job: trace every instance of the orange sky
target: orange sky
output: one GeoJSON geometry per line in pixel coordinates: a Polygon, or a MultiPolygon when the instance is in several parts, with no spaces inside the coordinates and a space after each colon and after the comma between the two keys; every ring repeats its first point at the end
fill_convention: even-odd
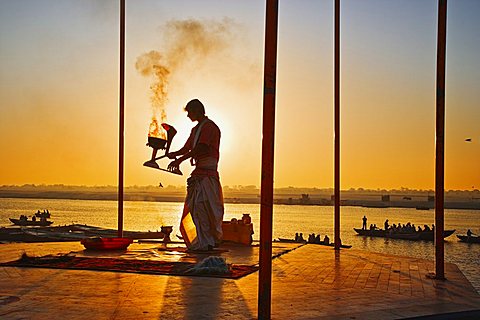
{"type": "MultiPolygon", "coordinates": [[[[118,127],[118,11],[117,1],[64,1],[60,2],[43,1],[0,2],[0,184],[46,183],[100,185],[117,183],[118,127]]],[[[430,189],[434,188],[435,114],[435,71],[436,1],[409,2],[406,6],[402,1],[342,1],[342,95],[341,188],[415,188],[430,189]]],[[[127,14],[125,183],[129,185],[163,184],[183,185],[191,169],[187,161],[182,166],[183,178],[141,166],[150,157],[151,149],[145,146],[148,127],[152,114],[150,101],[152,78],[142,76],[135,68],[135,62],[140,55],[153,50],[163,53],[168,46],[164,25],[168,22],[190,19],[204,23],[221,23],[226,18],[232,22],[224,34],[226,44],[203,57],[189,56],[172,72],[168,86],[167,120],[179,130],[172,149],[181,148],[192,126],[182,109],[189,99],[198,98],[205,104],[207,113],[222,129],[220,172],[223,185],[260,185],[264,6],[261,1],[192,1],[146,1],[128,2],[127,14]]],[[[280,4],[276,133],[275,186],[333,187],[333,7],[329,1],[284,1],[280,4]]],[[[480,49],[480,23],[473,13],[480,10],[479,2],[458,0],[449,3],[447,55],[446,132],[446,188],[471,190],[480,186],[480,91],[480,65],[476,55],[480,49]]]]}

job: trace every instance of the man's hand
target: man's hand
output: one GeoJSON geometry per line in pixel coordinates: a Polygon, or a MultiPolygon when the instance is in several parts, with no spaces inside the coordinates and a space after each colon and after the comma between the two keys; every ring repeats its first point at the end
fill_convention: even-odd
{"type": "Polygon", "coordinates": [[[181,159],[177,159],[173,161],[168,165],[167,170],[168,170],[172,172],[179,171],[179,167],[180,165],[183,161],[181,159]]]}

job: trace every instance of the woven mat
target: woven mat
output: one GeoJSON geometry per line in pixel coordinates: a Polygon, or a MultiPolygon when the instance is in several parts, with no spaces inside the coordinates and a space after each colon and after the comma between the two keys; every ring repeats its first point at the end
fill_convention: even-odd
{"type": "Polygon", "coordinates": [[[229,269],[228,273],[204,273],[200,274],[191,272],[190,269],[195,266],[195,263],[187,262],[176,262],[148,260],[86,257],[80,257],[65,255],[57,255],[55,256],[49,255],[41,257],[32,257],[24,256],[17,260],[4,263],[0,263],[0,266],[15,267],[32,267],[41,268],[64,269],[87,270],[151,274],[165,275],[188,276],[216,277],[223,278],[237,279],[254,272],[258,270],[258,266],[239,265],[229,264],[229,269]]]}

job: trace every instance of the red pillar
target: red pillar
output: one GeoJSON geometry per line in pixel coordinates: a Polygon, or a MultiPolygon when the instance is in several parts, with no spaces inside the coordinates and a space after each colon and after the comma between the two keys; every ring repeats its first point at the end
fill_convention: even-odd
{"type": "Polygon", "coordinates": [[[264,73],[263,127],[262,148],[261,191],[260,226],[260,253],[259,262],[260,268],[259,272],[258,303],[258,320],[270,319],[271,315],[271,305],[272,237],[273,207],[273,186],[274,164],[275,109],[276,75],[277,45],[278,13],[278,0],[266,0],[265,42],[264,73]]]}
{"type": "Polygon", "coordinates": [[[336,250],[340,250],[340,0],[335,0],[334,25],[334,241],[336,250]]]}
{"type": "Polygon", "coordinates": [[[437,67],[436,112],[436,163],[435,186],[435,279],[445,279],[444,270],[444,241],[443,237],[444,227],[444,154],[445,120],[445,68],[446,44],[447,0],[439,0],[438,13],[437,53],[437,67]]]}
{"type": "Polygon", "coordinates": [[[125,4],[125,0],[120,0],[120,51],[119,90],[119,152],[118,175],[118,237],[123,237],[123,207],[124,185],[124,98],[125,76],[125,4]]]}

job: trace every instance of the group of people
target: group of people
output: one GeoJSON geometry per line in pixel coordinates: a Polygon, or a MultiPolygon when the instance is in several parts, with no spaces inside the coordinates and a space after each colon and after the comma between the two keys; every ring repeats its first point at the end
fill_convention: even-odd
{"type": "Polygon", "coordinates": [[[316,233],[309,234],[307,241],[303,238],[303,233],[296,233],[295,236],[295,242],[299,242],[300,243],[304,242],[318,244],[330,244],[330,240],[327,234],[325,236],[322,242],[320,234],[316,235],[314,234],[316,233]]]}
{"type": "MultiPolygon", "coordinates": [[[[28,217],[25,215],[20,215],[19,219],[22,221],[28,221],[28,217]]],[[[34,215],[31,217],[31,221],[35,222],[37,221],[37,217],[38,216],[34,215]]],[[[41,216],[40,219],[40,221],[45,221],[47,220],[46,216],[41,216]]]]}
{"type": "Polygon", "coordinates": [[[47,219],[48,218],[52,217],[51,216],[47,208],[47,210],[44,209],[42,212],[39,210],[37,210],[36,214],[35,212],[35,216],[41,219],[42,221],[47,219]]]}
{"type": "Polygon", "coordinates": [[[424,224],[423,230],[421,226],[416,227],[415,225],[409,222],[405,224],[401,224],[399,223],[398,225],[394,224],[390,226],[389,226],[388,222],[388,218],[384,223],[384,227],[386,231],[398,232],[403,233],[411,233],[416,232],[431,231],[435,230],[435,227],[433,223],[430,228],[427,224],[424,224]]]}
{"type": "MultiPolygon", "coordinates": [[[[410,221],[405,224],[400,224],[402,223],[394,224],[390,225],[388,219],[386,219],[384,223],[384,230],[386,231],[404,233],[410,233],[417,232],[430,231],[435,230],[435,227],[432,223],[431,227],[424,223],[423,230],[421,226],[416,227],[414,223],[413,225],[410,221]]],[[[364,216],[362,219],[363,225],[362,223],[362,228],[363,230],[367,230],[367,218],[364,214],[364,216]]],[[[377,224],[370,224],[368,231],[369,230],[376,230],[380,229],[375,225],[377,224]]]]}

